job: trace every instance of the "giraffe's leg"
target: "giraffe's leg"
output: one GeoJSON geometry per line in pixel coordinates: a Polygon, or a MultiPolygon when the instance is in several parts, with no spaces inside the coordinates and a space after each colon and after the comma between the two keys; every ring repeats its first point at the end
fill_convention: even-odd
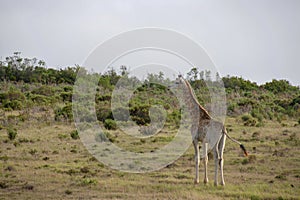
{"type": "Polygon", "coordinates": [[[195,152],[195,178],[194,182],[195,184],[199,183],[199,170],[200,158],[199,145],[198,140],[193,140],[193,144],[195,152]]]}
{"type": "Polygon", "coordinates": [[[215,170],[214,185],[217,186],[218,184],[218,177],[219,161],[219,155],[218,146],[218,142],[214,148],[214,156],[215,166],[215,170]]]}
{"type": "Polygon", "coordinates": [[[205,184],[208,183],[208,175],[207,171],[208,155],[207,153],[208,143],[204,142],[203,145],[203,152],[204,158],[203,156],[204,168],[204,182],[205,184]]]}
{"type": "Polygon", "coordinates": [[[220,155],[219,160],[220,171],[221,179],[221,185],[225,185],[225,183],[223,173],[223,163],[224,165],[223,156],[224,149],[225,147],[226,135],[223,135],[219,143],[219,151],[220,155]]]}

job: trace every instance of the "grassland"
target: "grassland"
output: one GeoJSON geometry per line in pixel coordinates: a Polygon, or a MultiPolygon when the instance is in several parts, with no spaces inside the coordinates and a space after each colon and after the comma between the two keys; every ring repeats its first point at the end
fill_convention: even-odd
{"type": "MultiPolygon", "coordinates": [[[[19,122],[15,125],[18,134],[14,140],[9,140],[6,128],[0,129],[0,199],[300,199],[300,142],[299,133],[300,127],[296,121],[283,121],[282,123],[266,121],[264,127],[245,127],[240,118],[228,118],[226,122],[230,135],[242,141],[250,152],[250,157],[243,157],[238,146],[228,140],[226,146],[224,155],[225,161],[224,169],[226,186],[213,187],[213,161],[209,161],[209,175],[210,181],[208,185],[201,183],[197,186],[193,184],[194,170],[193,148],[189,148],[187,152],[172,164],[158,171],[144,174],[132,174],[113,170],[105,166],[90,155],[79,139],[74,139],[69,135],[75,128],[74,124],[66,122],[44,121],[32,120],[28,122],[19,122]]],[[[165,131],[156,135],[162,140],[145,140],[138,142],[120,137],[117,130],[108,131],[113,137],[116,144],[122,143],[123,147],[134,147],[133,150],[143,151],[144,146],[162,145],[168,142],[169,132],[165,131]]],[[[203,175],[203,169],[201,165],[201,178],[203,175]]],[[[42,112],[38,115],[43,116],[42,112]]]]}

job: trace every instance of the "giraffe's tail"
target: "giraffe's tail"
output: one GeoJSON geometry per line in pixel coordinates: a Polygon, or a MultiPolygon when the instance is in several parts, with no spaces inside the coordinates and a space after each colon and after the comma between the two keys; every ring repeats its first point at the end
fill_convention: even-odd
{"type": "Polygon", "coordinates": [[[248,156],[248,153],[244,145],[238,141],[234,139],[230,136],[228,134],[225,127],[224,126],[223,130],[222,130],[225,135],[232,141],[238,144],[239,144],[240,148],[242,149],[245,156],[248,156]]]}
{"type": "Polygon", "coordinates": [[[248,153],[246,149],[243,144],[240,144],[240,148],[242,149],[245,156],[248,156],[248,153]]]}

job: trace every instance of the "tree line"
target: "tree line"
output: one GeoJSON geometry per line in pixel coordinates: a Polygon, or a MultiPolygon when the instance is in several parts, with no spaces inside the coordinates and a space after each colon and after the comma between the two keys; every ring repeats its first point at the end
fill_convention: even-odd
{"type": "MultiPolygon", "coordinates": [[[[11,56],[6,57],[4,61],[0,61],[0,108],[6,110],[20,110],[26,107],[43,105],[55,107],[56,120],[63,118],[72,118],[71,106],[72,96],[72,86],[76,80],[77,72],[82,68],[78,66],[61,69],[57,69],[47,68],[44,61],[33,58],[22,58],[18,51],[11,56]]],[[[218,84],[223,84],[225,88],[227,97],[227,114],[233,116],[248,115],[243,118],[246,124],[257,124],[261,123],[266,119],[281,121],[286,116],[300,118],[300,91],[299,87],[291,85],[287,80],[273,80],[262,85],[246,80],[241,77],[230,77],[232,76],[221,77],[217,72],[214,76],[209,70],[201,70],[194,66],[185,76],[190,82],[194,89],[200,103],[204,105],[209,102],[209,92],[207,88],[207,82],[213,87],[218,84]]],[[[170,108],[176,108],[175,100],[170,92],[168,92],[164,86],[157,85],[151,83],[164,80],[168,80],[162,72],[155,74],[148,74],[141,87],[137,88],[137,92],[132,98],[130,104],[130,112],[138,123],[143,124],[148,123],[149,119],[148,112],[152,101],[163,105],[169,112],[169,120],[178,121],[179,112],[170,108]]],[[[103,121],[112,118],[110,107],[111,93],[122,76],[128,76],[129,72],[126,66],[121,66],[119,70],[111,68],[103,74],[97,74],[99,79],[96,97],[96,107],[98,120],[103,121]]],[[[131,77],[131,81],[140,81],[135,77],[131,77]]],[[[118,112],[125,108],[119,108],[118,112]]]]}

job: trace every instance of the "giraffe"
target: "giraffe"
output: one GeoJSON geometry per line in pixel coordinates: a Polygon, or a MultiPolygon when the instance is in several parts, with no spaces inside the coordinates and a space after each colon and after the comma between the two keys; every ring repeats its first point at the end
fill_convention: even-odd
{"type": "Polygon", "coordinates": [[[203,143],[202,144],[203,153],[204,175],[204,184],[208,183],[207,162],[208,164],[208,144],[213,137],[215,146],[211,147],[214,156],[215,168],[214,185],[217,186],[218,184],[218,168],[220,169],[221,185],[225,185],[223,173],[223,162],[224,164],[223,154],[225,146],[225,142],[227,137],[234,142],[240,145],[240,147],[243,151],[246,157],[248,155],[246,150],[244,146],[238,141],[230,137],[227,132],[224,124],[212,118],[205,108],[199,103],[189,82],[180,75],[176,79],[174,83],[171,87],[178,90],[182,93],[183,101],[187,106],[191,116],[192,120],[191,128],[192,142],[194,147],[195,155],[195,178],[194,180],[195,184],[199,184],[199,171],[200,157],[199,142],[203,143]]]}

